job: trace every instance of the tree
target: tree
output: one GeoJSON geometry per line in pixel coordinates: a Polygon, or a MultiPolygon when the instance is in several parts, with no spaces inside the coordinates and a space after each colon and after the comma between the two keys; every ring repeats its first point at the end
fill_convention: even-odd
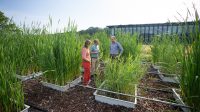
{"type": "Polygon", "coordinates": [[[79,31],[80,34],[86,34],[93,35],[97,32],[103,31],[107,29],[104,28],[104,29],[97,27],[89,27],[88,29],[79,31]]]}
{"type": "Polygon", "coordinates": [[[12,20],[5,16],[3,12],[0,11],[0,32],[6,31],[19,32],[20,32],[20,30],[15,24],[12,20]]]}

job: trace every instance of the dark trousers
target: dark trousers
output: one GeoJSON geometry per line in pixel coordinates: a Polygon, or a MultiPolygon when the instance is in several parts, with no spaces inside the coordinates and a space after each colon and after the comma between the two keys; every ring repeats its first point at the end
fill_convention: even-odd
{"type": "Polygon", "coordinates": [[[115,58],[119,55],[117,54],[110,54],[110,58],[113,59],[117,59],[115,58]]]}

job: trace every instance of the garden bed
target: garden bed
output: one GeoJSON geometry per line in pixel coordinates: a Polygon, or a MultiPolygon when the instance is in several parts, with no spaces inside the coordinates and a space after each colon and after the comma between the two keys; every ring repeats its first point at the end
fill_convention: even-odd
{"type": "Polygon", "coordinates": [[[168,83],[172,83],[179,84],[180,83],[177,76],[176,75],[176,74],[171,75],[173,74],[169,74],[161,73],[160,68],[161,70],[161,66],[152,65],[152,69],[154,69],[155,73],[156,74],[157,74],[162,81],[168,83]]]}
{"type": "MultiPolygon", "coordinates": [[[[52,111],[57,112],[106,112],[104,111],[114,112],[119,111],[117,112],[124,111],[130,112],[133,110],[124,107],[118,106],[113,106],[102,103],[96,102],[93,94],[94,92],[94,90],[82,87],[76,86],[69,89],[68,92],[60,92],[43,86],[38,79],[33,79],[31,80],[25,81],[24,84],[25,100],[32,103],[36,107],[44,109],[50,112],[52,111]]],[[[32,112],[41,112],[34,108],[31,108],[32,112]]],[[[134,112],[141,112],[138,110],[143,110],[139,106],[137,111],[134,112]]],[[[94,88],[94,81],[93,83],[92,81],[90,86],[93,86],[94,88]]]]}
{"type": "MultiPolygon", "coordinates": [[[[172,89],[173,95],[174,99],[175,97],[176,102],[182,105],[185,105],[186,106],[182,99],[182,97],[181,99],[179,92],[180,94],[180,90],[174,89],[175,88],[172,89]]],[[[181,107],[181,109],[185,112],[190,112],[190,109],[189,108],[181,107]]]]}
{"type": "MultiPolygon", "coordinates": [[[[123,97],[123,95],[116,94],[112,93],[112,95],[108,94],[110,93],[108,92],[103,91],[103,93],[101,90],[97,90],[94,92],[95,100],[100,102],[105,103],[112,105],[116,105],[123,106],[129,108],[135,108],[135,106],[137,103],[137,98],[134,98],[134,101],[130,101],[126,100],[129,98],[126,99],[123,99],[115,98],[118,97],[123,97]],[[117,97],[112,97],[115,96],[117,97]]],[[[104,81],[99,88],[99,89],[103,89],[102,88],[106,82],[104,81]]],[[[135,94],[134,94],[136,97],[137,93],[137,86],[135,86],[135,94]]]]}
{"type": "Polygon", "coordinates": [[[44,74],[41,72],[35,72],[37,73],[33,73],[26,76],[21,75],[17,75],[16,73],[16,77],[22,81],[25,81],[33,78],[38,77],[44,74]]]}
{"type": "Polygon", "coordinates": [[[174,83],[179,84],[180,83],[177,76],[173,76],[162,74],[160,74],[158,75],[160,79],[164,82],[174,83]]]}
{"type": "MultiPolygon", "coordinates": [[[[105,112],[103,111],[116,112],[124,111],[127,112],[137,112],[158,111],[168,111],[179,112],[182,110],[177,107],[161,103],[149,101],[147,100],[138,99],[136,107],[134,109],[122,107],[123,106],[115,106],[109,105],[105,103],[100,103],[96,101],[95,100],[95,96],[92,94],[96,91],[95,90],[77,86],[70,88],[69,88],[68,92],[61,92],[45,87],[40,83],[40,79],[33,79],[23,82],[25,95],[25,101],[29,101],[37,107],[42,108],[48,111],[63,112],[105,112]]],[[[140,82],[139,86],[143,86],[161,89],[162,88],[166,88],[168,89],[177,87],[178,86],[172,83],[166,83],[160,82],[157,75],[152,75],[146,74],[140,82]]],[[[139,88],[138,89],[138,95],[147,97],[149,98],[153,98],[169,100],[174,100],[173,95],[172,93],[156,91],[152,91],[139,88]]],[[[90,86],[95,87],[94,81],[92,79],[90,86]]],[[[31,108],[32,112],[42,112],[32,108],[31,108]]]]}
{"type": "MultiPolygon", "coordinates": [[[[175,102],[175,100],[171,91],[171,88],[179,88],[177,84],[171,83],[167,83],[160,81],[158,75],[154,74],[148,74],[144,76],[140,82],[140,84],[138,86],[138,95],[141,96],[148,98],[155,99],[156,99],[169,102],[175,102]]],[[[181,108],[174,106],[162,103],[150,101],[146,100],[138,99],[138,105],[141,105],[149,111],[156,112],[161,112],[165,111],[169,112],[173,111],[174,112],[180,112],[181,110],[181,108]]],[[[150,72],[153,72],[152,69],[149,69],[150,72]]]]}
{"type": "Polygon", "coordinates": [[[26,105],[25,104],[25,109],[24,109],[20,112],[29,112],[29,110],[30,106],[26,105]]]}
{"type": "MultiPolygon", "coordinates": [[[[19,112],[29,112],[30,106],[25,104],[24,105],[24,109],[19,112]]],[[[2,110],[0,105],[0,111],[0,112],[4,112],[2,111],[1,110],[2,110]]]]}
{"type": "Polygon", "coordinates": [[[71,87],[73,87],[79,83],[81,82],[81,80],[82,76],[81,76],[77,78],[70,83],[66,85],[62,86],[57,85],[55,84],[44,82],[42,80],[42,85],[43,85],[50,88],[60,91],[65,92],[71,87]]]}

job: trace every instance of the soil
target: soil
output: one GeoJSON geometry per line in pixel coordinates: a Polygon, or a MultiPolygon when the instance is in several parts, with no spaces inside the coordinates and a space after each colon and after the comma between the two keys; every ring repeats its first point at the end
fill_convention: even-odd
{"type": "MultiPolygon", "coordinates": [[[[173,94],[171,88],[178,88],[178,85],[171,83],[165,83],[160,80],[157,75],[153,74],[146,74],[142,79],[140,82],[138,90],[138,94],[139,96],[143,96],[149,98],[154,98],[162,101],[173,102],[175,103],[175,99],[173,98],[173,94]],[[146,87],[150,88],[154,88],[152,89],[146,89],[146,87]],[[159,90],[154,90],[154,89],[158,89],[159,90]]],[[[142,107],[147,109],[147,111],[156,112],[174,112],[178,112],[182,110],[178,107],[177,107],[170,105],[157,102],[150,101],[146,100],[139,99],[138,104],[139,105],[143,106],[142,107]]]]}
{"type": "MultiPolygon", "coordinates": [[[[23,81],[23,85],[25,96],[25,101],[26,103],[31,105],[30,112],[41,112],[45,111],[52,112],[160,112],[164,111],[173,112],[171,111],[176,112],[180,111],[180,109],[176,107],[169,105],[157,102],[150,101],[148,100],[138,99],[138,103],[134,109],[127,108],[119,106],[114,106],[102,103],[96,102],[93,94],[95,90],[94,89],[90,89],[86,87],[74,86],[76,87],[71,88],[66,92],[61,92],[45,87],[40,83],[40,79],[32,79],[24,82],[23,81]]],[[[146,74],[140,82],[139,86],[143,86],[140,88],[138,88],[138,95],[150,98],[156,98],[161,100],[170,101],[174,101],[173,97],[171,92],[167,92],[151,90],[142,88],[143,87],[160,88],[158,89],[164,88],[170,90],[169,88],[174,88],[178,86],[176,85],[163,83],[159,81],[158,77],[154,74],[146,74]]],[[[90,86],[94,86],[94,82],[92,81],[90,86]]],[[[149,71],[153,72],[152,71],[151,68],[149,71]]]]}
{"type": "MultiPolygon", "coordinates": [[[[131,109],[128,109],[123,107],[107,105],[108,104],[99,103],[94,100],[94,98],[93,94],[94,90],[82,87],[76,86],[68,90],[70,91],[66,92],[59,92],[52,89],[50,89],[41,85],[38,80],[29,80],[24,83],[24,89],[26,102],[30,102],[40,108],[42,108],[50,112],[102,112],[107,111],[111,112],[122,111],[131,111],[131,109]]],[[[30,109],[31,112],[35,112],[35,109],[33,108],[34,109],[30,109]]],[[[36,111],[39,112],[41,111],[36,111]]]]}

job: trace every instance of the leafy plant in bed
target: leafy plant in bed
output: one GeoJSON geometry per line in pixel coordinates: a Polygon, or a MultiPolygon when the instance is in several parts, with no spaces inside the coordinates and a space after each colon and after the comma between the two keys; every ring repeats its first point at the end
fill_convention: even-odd
{"type": "Polygon", "coordinates": [[[45,39],[47,40],[45,44],[43,44],[43,51],[41,58],[41,65],[42,71],[46,71],[44,77],[44,81],[57,85],[63,86],[80,76],[79,69],[81,61],[81,54],[80,56],[81,49],[81,45],[80,41],[76,38],[76,35],[75,28],[71,26],[71,29],[63,34],[55,34],[50,37],[45,39]]]}
{"type": "Polygon", "coordinates": [[[199,23],[199,18],[197,10],[195,10],[195,28],[193,33],[191,34],[190,39],[190,40],[194,40],[190,43],[185,45],[184,50],[186,51],[184,54],[184,56],[182,64],[182,73],[180,77],[181,97],[183,98],[183,102],[192,107],[194,108],[190,111],[192,111],[196,112],[200,110],[200,30],[199,26],[200,22],[199,23]]]}
{"type": "Polygon", "coordinates": [[[170,82],[170,80],[171,77],[171,82],[177,83],[178,83],[177,76],[180,75],[181,71],[181,67],[180,63],[182,59],[183,55],[182,48],[183,50],[183,43],[181,43],[179,39],[176,35],[168,36],[170,35],[166,35],[162,37],[154,37],[153,42],[152,40],[152,45],[151,50],[152,48],[152,54],[153,58],[154,68],[157,68],[160,75],[159,75],[163,80],[168,79],[169,79],[169,80],[165,80],[167,81],[170,82]],[[163,73],[160,73],[161,72],[163,73]]]}
{"type": "Polygon", "coordinates": [[[24,95],[22,87],[22,83],[20,81],[19,82],[15,76],[16,72],[16,65],[15,63],[11,61],[12,56],[7,55],[4,51],[3,53],[3,49],[6,50],[10,51],[10,48],[6,46],[3,45],[2,40],[0,43],[0,79],[0,112],[19,112],[23,110],[23,109],[27,110],[25,105],[24,104],[24,95]]]}
{"type": "MultiPolygon", "coordinates": [[[[128,57],[124,62],[124,59],[118,60],[109,60],[108,63],[105,68],[105,77],[104,82],[100,85],[98,85],[100,89],[104,89],[110,91],[116,92],[118,93],[129,94],[134,96],[137,95],[137,90],[136,86],[135,86],[141,78],[146,70],[146,68],[145,66],[141,64],[139,57],[136,57],[135,61],[134,59],[133,61],[132,57],[128,57]]],[[[119,105],[131,108],[133,108],[137,101],[136,102],[136,98],[125,95],[119,94],[121,95],[98,90],[94,93],[95,95],[95,99],[98,101],[114,105],[119,105]],[[99,97],[105,98],[106,96],[107,100],[103,100],[99,97]],[[118,101],[122,103],[115,102],[118,101]]]]}

